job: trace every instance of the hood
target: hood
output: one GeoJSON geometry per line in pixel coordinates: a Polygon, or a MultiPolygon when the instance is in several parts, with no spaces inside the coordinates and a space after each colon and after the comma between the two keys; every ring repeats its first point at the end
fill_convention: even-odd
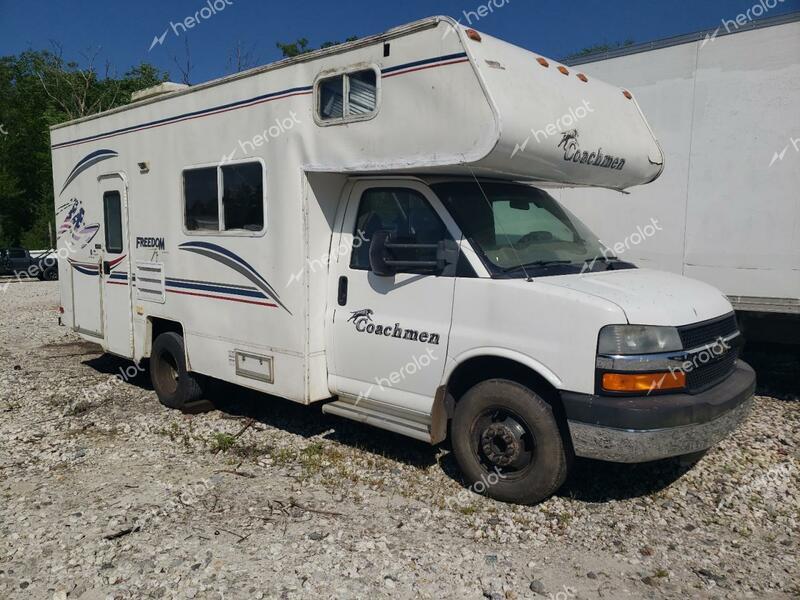
{"type": "Polygon", "coordinates": [[[621,307],[631,324],[648,325],[681,326],[712,319],[732,312],[733,308],[722,292],[707,284],[672,273],[646,269],[631,269],[627,270],[559,276],[537,279],[537,283],[543,283],[569,289],[605,299],[621,307]]]}

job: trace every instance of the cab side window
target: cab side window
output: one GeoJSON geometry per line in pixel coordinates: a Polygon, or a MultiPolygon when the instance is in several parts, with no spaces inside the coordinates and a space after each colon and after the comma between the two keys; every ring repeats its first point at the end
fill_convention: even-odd
{"type": "MultiPolygon", "coordinates": [[[[436,244],[441,241],[453,239],[444,224],[423,195],[413,189],[395,188],[373,188],[364,192],[361,199],[357,216],[350,264],[351,268],[361,270],[370,270],[369,248],[372,237],[376,231],[386,230],[392,233],[393,241],[426,244],[436,244]]],[[[436,255],[435,250],[414,249],[407,250],[404,259],[409,260],[429,260],[436,255]]]]}

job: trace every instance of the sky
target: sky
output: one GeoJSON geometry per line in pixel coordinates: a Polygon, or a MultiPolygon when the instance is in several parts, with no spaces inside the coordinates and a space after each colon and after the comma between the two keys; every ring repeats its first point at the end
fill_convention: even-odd
{"type": "Polygon", "coordinates": [[[314,48],[326,41],[341,41],[350,36],[362,37],[435,14],[447,14],[483,32],[556,59],[594,45],[633,40],[638,43],[719,27],[724,19],[731,21],[742,15],[771,16],[800,10],[800,0],[483,0],[448,0],[389,2],[359,0],[278,2],[269,0],[130,0],[0,0],[0,56],[16,54],[27,49],[47,49],[54,40],[62,47],[64,57],[85,65],[84,56],[96,55],[96,65],[110,64],[117,75],[144,61],[170,72],[172,81],[182,80],[176,60],[185,65],[185,42],[187,38],[193,65],[189,80],[195,84],[228,74],[234,70],[231,56],[237,44],[252,55],[255,67],[281,58],[276,42],[289,42],[305,36],[314,48]],[[191,29],[183,29],[179,23],[198,13],[198,21],[191,29]],[[198,12],[210,2],[219,10],[205,18],[198,12]],[[763,6],[775,6],[765,11],[763,6]]]}

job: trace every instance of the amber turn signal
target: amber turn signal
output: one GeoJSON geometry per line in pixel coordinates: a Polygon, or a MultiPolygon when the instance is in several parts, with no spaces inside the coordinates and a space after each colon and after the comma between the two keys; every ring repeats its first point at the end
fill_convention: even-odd
{"type": "Polygon", "coordinates": [[[602,379],[602,387],[604,391],[613,392],[650,392],[662,390],[674,390],[686,388],[686,376],[683,371],[663,372],[641,374],[637,373],[604,373],[602,379]]]}
{"type": "Polygon", "coordinates": [[[472,40],[477,42],[481,42],[482,40],[481,36],[480,35],[476,30],[472,29],[467,29],[466,32],[467,36],[472,40]]]}

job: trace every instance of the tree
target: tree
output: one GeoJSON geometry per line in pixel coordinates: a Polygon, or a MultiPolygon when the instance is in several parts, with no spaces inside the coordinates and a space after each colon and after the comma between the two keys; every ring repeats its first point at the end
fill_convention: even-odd
{"type": "Polygon", "coordinates": [[[33,247],[42,247],[50,243],[48,229],[54,218],[49,126],[130,103],[130,92],[166,81],[169,75],[148,64],[141,64],[118,78],[108,64],[104,65],[102,75],[98,74],[97,64],[98,51],[84,53],[84,65],[63,59],[60,46],[53,44],[53,50],[37,51],[30,50],[15,56],[0,57],[0,124],[7,133],[0,136],[0,246],[23,244],[33,247]]]}
{"type": "Polygon", "coordinates": [[[240,40],[239,40],[231,51],[228,58],[228,71],[232,73],[236,73],[244,71],[257,66],[258,62],[258,58],[254,53],[255,44],[246,49],[240,40]]]}

